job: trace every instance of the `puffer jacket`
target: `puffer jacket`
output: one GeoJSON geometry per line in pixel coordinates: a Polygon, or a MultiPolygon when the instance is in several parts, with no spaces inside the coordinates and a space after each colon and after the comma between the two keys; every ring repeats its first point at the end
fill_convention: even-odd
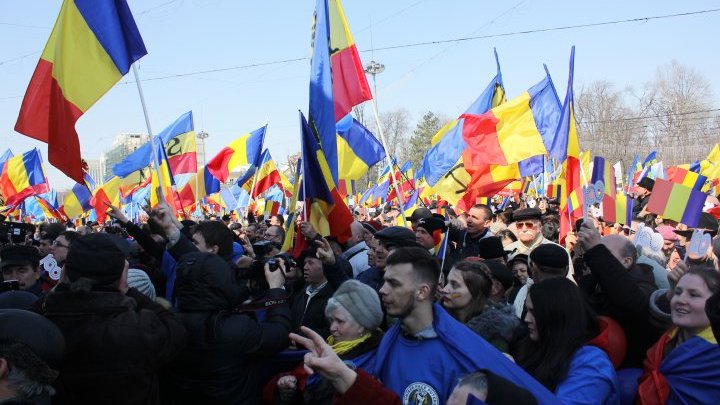
{"type": "Polygon", "coordinates": [[[272,289],[267,292],[264,322],[258,322],[253,314],[244,313],[236,309],[239,303],[239,294],[235,279],[226,262],[218,256],[208,253],[192,253],[183,257],[178,264],[176,295],[180,319],[188,331],[188,346],[168,368],[169,382],[167,389],[168,402],[176,404],[253,404],[259,402],[261,388],[258,379],[258,365],[264,356],[268,357],[284,349],[289,343],[290,321],[284,288],[272,289]]]}

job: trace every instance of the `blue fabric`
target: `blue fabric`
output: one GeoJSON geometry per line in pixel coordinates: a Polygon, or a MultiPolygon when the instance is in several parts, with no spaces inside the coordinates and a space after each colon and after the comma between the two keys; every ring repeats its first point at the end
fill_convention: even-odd
{"type": "Polygon", "coordinates": [[[131,64],[148,53],[145,46],[131,12],[125,0],[75,0],[75,5],[89,27],[120,73],[124,75],[129,71],[131,64]]]}
{"type": "Polygon", "coordinates": [[[406,390],[411,393],[413,383],[423,383],[431,386],[439,396],[442,403],[446,401],[460,376],[482,369],[486,369],[530,391],[541,404],[554,404],[558,401],[549,391],[495,348],[464,325],[453,318],[440,305],[433,304],[434,315],[433,326],[438,338],[417,341],[408,340],[401,335],[400,322],[395,323],[385,335],[379,346],[374,361],[368,363],[367,371],[379,379],[402,398],[406,390]]]}
{"type": "Polygon", "coordinates": [[[166,286],[165,299],[173,303],[173,307],[175,305],[174,300],[174,286],[176,278],[176,261],[169,252],[165,249],[161,262],[161,272],[165,275],[166,279],[166,286]]]}
{"type": "Polygon", "coordinates": [[[720,397],[720,349],[717,344],[708,341],[698,336],[694,336],[677,347],[665,357],[660,366],[660,371],[666,379],[670,388],[667,404],[709,404],[716,403],[720,397]]]}
{"type": "Polygon", "coordinates": [[[570,364],[566,378],[558,384],[555,393],[558,399],[564,403],[579,404],[597,404],[620,405],[619,393],[620,394],[619,382],[613,366],[605,352],[594,346],[584,346],[577,350],[570,364]]]}
{"type": "Polygon", "coordinates": [[[245,253],[245,252],[241,244],[237,242],[233,242],[233,250],[232,257],[231,259],[233,263],[245,253]]]}

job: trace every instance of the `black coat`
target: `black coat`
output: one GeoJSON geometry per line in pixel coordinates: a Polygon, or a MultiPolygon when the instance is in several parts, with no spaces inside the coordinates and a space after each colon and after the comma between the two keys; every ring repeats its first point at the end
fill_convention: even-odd
{"type": "Polygon", "coordinates": [[[42,309],[43,314],[60,328],[65,338],[66,348],[65,358],[59,370],[60,374],[55,384],[57,394],[53,398],[54,404],[159,404],[158,370],[180,351],[185,344],[187,332],[172,313],[131,287],[125,295],[115,291],[93,291],[84,293],[69,291],[68,285],[59,285],[55,292],[47,295],[42,309]]]}
{"type": "Polygon", "coordinates": [[[220,258],[211,254],[198,254],[199,260],[215,260],[213,265],[198,266],[189,270],[185,268],[179,269],[176,285],[176,296],[178,301],[179,317],[188,332],[188,346],[167,369],[169,382],[165,394],[169,403],[180,404],[253,404],[259,401],[261,388],[258,380],[259,364],[264,356],[268,357],[288,347],[290,329],[289,310],[285,301],[285,289],[272,289],[267,292],[268,301],[275,300],[277,304],[265,310],[265,320],[259,323],[254,315],[236,311],[239,294],[234,277],[220,258]]]}
{"type": "Polygon", "coordinates": [[[647,351],[659,338],[664,331],[653,326],[650,321],[649,301],[651,293],[656,290],[652,270],[649,266],[637,265],[628,270],[622,265],[604,245],[598,245],[583,254],[585,262],[591,273],[583,276],[578,280],[578,285],[585,292],[591,306],[598,314],[611,317],[621,325],[626,335],[627,343],[627,351],[622,367],[641,367],[647,351]]]}
{"type": "Polygon", "coordinates": [[[292,326],[293,332],[300,333],[300,326],[306,326],[319,334],[324,338],[330,336],[329,323],[325,315],[325,308],[329,299],[331,298],[335,290],[329,281],[325,286],[318,291],[311,297],[306,293],[306,286],[297,289],[290,298],[290,302],[292,326]]]}

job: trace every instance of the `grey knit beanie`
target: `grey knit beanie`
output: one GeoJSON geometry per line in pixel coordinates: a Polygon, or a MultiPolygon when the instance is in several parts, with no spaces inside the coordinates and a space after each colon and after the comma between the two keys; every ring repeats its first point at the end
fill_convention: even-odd
{"type": "Polygon", "coordinates": [[[127,282],[128,287],[137,289],[138,291],[147,296],[152,300],[155,300],[156,296],[156,292],[154,287],[148,275],[143,270],[130,268],[132,269],[128,269],[127,282]]]}
{"type": "Polygon", "coordinates": [[[347,310],[357,323],[368,331],[372,331],[378,328],[382,320],[383,314],[379,297],[376,291],[369,286],[356,280],[347,280],[336,290],[331,300],[335,302],[347,310]]]}

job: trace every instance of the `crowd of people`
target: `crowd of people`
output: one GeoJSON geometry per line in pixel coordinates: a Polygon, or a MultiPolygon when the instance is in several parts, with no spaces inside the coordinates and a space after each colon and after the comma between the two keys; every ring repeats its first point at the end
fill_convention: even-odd
{"type": "Polygon", "coordinates": [[[108,207],[112,221],[75,228],[72,224],[44,223],[32,227],[23,241],[4,238],[0,256],[3,283],[0,295],[0,403],[23,404],[331,404],[709,404],[720,398],[720,289],[718,220],[704,212],[695,229],[648,213],[643,202],[652,191],[652,183],[643,179],[631,225],[612,224],[588,214],[560,241],[557,201],[521,199],[501,210],[494,205],[477,204],[459,216],[441,202],[417,209],[404,222],[391,206],[373,212],[355,207],[350,239],[342,241],[320,235],[308,221],[285,222],[284,216],[238,218],[229,214],[198,221],[177,219],[170,207],[161,202],[142,223],[133,223],[117,207],[108,207]],[[281,251],[289,226],[298,230],[295,250],[281,251]],[[692,235],[709,235],[713,241],[698,248],[692,235]]]}

